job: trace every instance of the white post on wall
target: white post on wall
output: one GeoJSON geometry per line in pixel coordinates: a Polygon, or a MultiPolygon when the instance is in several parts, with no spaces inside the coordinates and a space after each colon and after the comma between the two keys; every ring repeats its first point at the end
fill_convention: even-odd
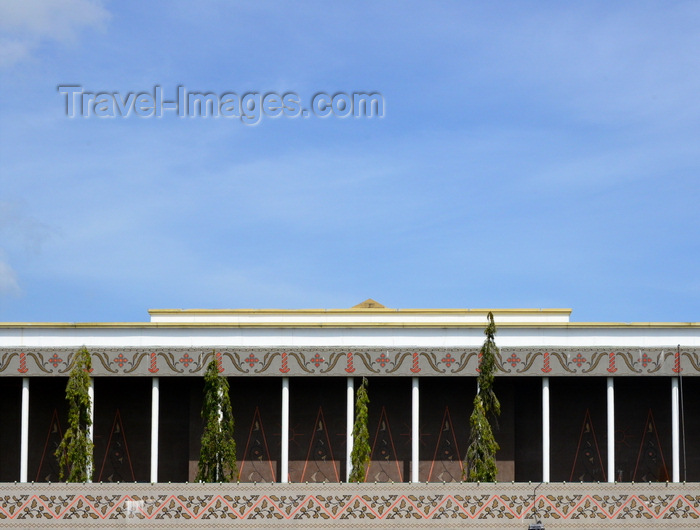
{"type": "Polygon", "coordinates": [[[282,377],[282,400],[281,423],[281,472],[280,483],[289,483],[288,473],[289,475],[289,377],[282,377]]]}
{"type": "Polygon", "coordinates": [[[542,482],[550,482],[550,423],[549,400],[549,377],[543,377],[542,380],[542,482]]]}
{"type": "MultiPolygon", "coordinates": [[[[94,412],[95,408],[94,393],[94,378],[90,377],[89,381],[88,394],[90,401],[90,412],[89,414],[91,422],[88,431],[88,437],[90,442],[94,444],[94,412]]],[[[88,482],[92,482],[92,473],[93,471],[92,466],[89,466],[87,476],[88,474],[88,482]]],[[[94,449],[93,452],[94,455],[94,449]]]]}
{"type": "Polygon", "coordinates": [[[350,475],[352,470],[352,462],[351,458],[354,438],[353,437],[354,415],[354,402],[355,398],[354,391],[354,377],[347,377],[346,398],[346,482],[349,482],[350,475]]]}
{"type": "Polygon", "coordinates": [[[680,482],[680,438],[679,434],[680,430],[679,397],[679,377],[671,377],[672,403],[672,482],[680,482]]]}
{"type": "Polygon", "coordinates": [[[159,377],[153,377],[152,380],[151,427],[151,456],[150,477],[150,481],[154,483],[158,482],[158,464],[159,420],[159,377]]]}
{"type": "Polygon", "coordinates": [[[28,457],[29,435],[29,377],[22,377],[21,404],[21,422],[20,445],[20,482],[28,482],[28,457]]]}
{"type": "Polygon", "coordinates": [[[607,481],[611,483],[615,481],[615,412],[614,389],[614,377],[607,377],[607,481]]]}
{"type": "Polygon", "coordinates": [[[411,456],[411,482],[416,484],[419,480],[419,398],[419,377],[412,377],[412,426],[411,445],[412,449],[411,456]]]}

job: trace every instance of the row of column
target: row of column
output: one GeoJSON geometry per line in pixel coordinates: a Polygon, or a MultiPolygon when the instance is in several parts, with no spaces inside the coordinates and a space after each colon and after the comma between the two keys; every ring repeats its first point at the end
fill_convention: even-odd
{"type": "MultiPolygon", "coordinates": [[[[28,482],[29,431],[29,400],[30,378],[24,377],[22,380],[21,403],[20,436],[20,482],[28,482]]],[[[159,402],[158,398],[159,378],[152,378],[152,385],[151,462],[151,478],[153,482],[157,482],[158,440],[158,424],[159,402]]],[[[92,377],[89,382],[88,395],[91,403],[90,414],[91,423],[88,432],[89,439],[94,442],[94,404],[95,400],[94,385],[94,380],[92,377]]],[[[89,469],[88,476],[92,474],[89,469]]]]}
{"type": "MultiPolygon", "coordinates": [[[[20,463],[20,482],[28,482],[29,428],[29,393],[30,379],[26,376],[22,381],[21,408],[20,463]]],[[[152,483],[158,482],[158,449],[160,397],[159,388],[159,378],[153,377],[152,382],[151,411],[151,445],[150,478],[152,483]]],[[[282,383],[281,458],[281,482],[287,483],[289,476],[289,377],[283,377],[282,383]]],[[[418,429],[419,409],[419,381],[418,377],[412,377],[412,463],[411,482],[418,482],[418,449],[419,433],[418,429]]],[[[354,408],[355,399],[354,382],[353,377],[348,377],[346,397],[347,402],[346,435],[347,445],[346,460],[346,482],[349,478],[351,467],[351,455],[353,443],[354,408]]],[[[91,378],[89,390],[92,423],[89,430],[89,438],[93,441],[94,411],[94,380],[91,378]]]]}
{"type": "MultiPolygon", "coordinates": [[[[671,377],[672,428],[672,482],[680,482],[680,420],[679,377],[671,377]]],[[[26,377],[22,381],[21,404],[20,467],[20,482],[27,482],[28,472],[29,438],[29,393],[30,379],[26,377]]],[[[549,378],[545,376],[542,380],[542,482],[550,482],[550,403],[549,378]]],[[[608,377],[606,386],[607,408],[607,472],[608,482],[615,482],[615,419],[614,378],[608,377]]],[[[289,377],[282,377],[281,428],[281,482],[285,483],[289,482],[289,377]]],[[[411,394],[412,411],[411,430],[411,482],[419,482],[419,378],[413,376],[411,394]]],[[[152,379],[151,457],[150,474],[151,482],[158,482],[158,435],[159,413],[159,378],[152,379]]],[[[354,406],[355,400],[354,379],[348,376],[346,392],[347,407],[346,412],[346,482],[349,478],[351,467],[351,454],[353,443],[354,406]]],[[[94,380],[91,379],[89,390],[91,403],[94,403],[94,380]]],[[[94,405],[90,413],[94,424],[94,405]]],[[[89,431],[90,440],[93,436],[92,425],[89,431]]]]}
{"type": "MultiPolygon", "coordinates": [[[[672,452],[672,482],[680,482],[680,420],[679,377],[671,377],[671,394],[672,452]]],[[[608,377],[606,383],[607,419],[607,476],[608,482],[615,482],[615,414],[614,377],[608,377]]],[[[550,408],[549,377],[542,377],[542,452],[543,456],[542,465],[542,482],[550,482],[550,408]]]]}
{"type": "MultiPolygon", "coordinates": [[[[282,382],[281,461],[281,482],[288,483],[289,475],[288,465],[289,461],[289,446],[288,442],[289,424],[289,378],[285,377],[282,382]]],[[[411,482],[419,482],[419,461],[418,457],[419,441],[419,377],[412,377],[412,435],[411,482]]],[[[351,456],[353,444],[354,408],[355,399],[354,384],[354,378],[348,376],[346,390],[346,482],[349,481],[350,474],[352,469],[351,456]]]]}

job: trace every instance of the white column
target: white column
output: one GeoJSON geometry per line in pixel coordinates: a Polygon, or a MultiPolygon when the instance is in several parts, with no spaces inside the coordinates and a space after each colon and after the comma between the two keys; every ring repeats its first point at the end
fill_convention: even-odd
{"type": "Polygon", "coordinates": [[[607,377],[607,482],[615,482],[615,412],[614,389],[614,377],[607,377]]]}
{"type": "Polygon", "coordinates": [[[21,422],[20,445],[20,482],[28,482],[28,457],[29,435],[29,377],[22,377],[21,404],[21,422]]]}
{"type": "Polygon", "coordinates": [[[550,482],[550,422],[549,399],[549,377],[543,377],[542,380],[542,482],[550,482]]]}
{"type": "Polygon", "coordinates": [[[158,482],[158,453],[159,431],[159,377],[152,377],[152,392],[151,415],[151,455],[150,478],[151,482],[154,483],[158,482]]]}
{"type": "Polygon", "coordinates": [[[282,395],[281,428],[281,472],[280,483],[288,483],[289,467],[289,377],[282,377],[282,395]]]}
{"type": "Polygon", "coordinates": [[[679,377],[671,377],[672,403],[672,482],[680,482],[680,443],[679,428],[680,424],[679,403],[679,377]]]}
{"type": "MultiPolygon", "coordinates": [[[[95,408],[94,393],[94,378],[91,377],[89,381],[88,394],[90,401],[90,418],[91,422],[88,431],[88,437],[90,442],[94,444],[94,412],[95,408]]],[[[89,466],[87,471],[88,478],[88,482],[92,482],[92,473],[93,471],[92,466],[89,466]]],[[[94,449],[93,454],[94,456],[94,449]]]]}
{"type": "Polygon", "coordinates": [[[352,466],[351,457],[353,445],[354,407],[355,396],[354,393],[354,377],[347,377],[346,398],[346,482],[349,482],[350,474],[352,470],[352,466]]]}
{"type": "Polygon", "coordinates": [[[412,377],[412,426],[411,445],[412,449],[411,474],[411,482],[416,483],[419,481],[419,402],[419,377],[412,377]]]}

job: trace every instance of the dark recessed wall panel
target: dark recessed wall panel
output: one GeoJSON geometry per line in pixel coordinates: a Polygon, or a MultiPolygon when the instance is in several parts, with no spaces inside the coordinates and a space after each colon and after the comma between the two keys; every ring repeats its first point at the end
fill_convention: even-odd
{"type": "Polygon", "coordinates": [[[681,380],[680,385],[682,400],[681,415],[681,467],[680,480],[700,482],[700,378],[694,377],[686,377],[681,380]],[[682,465],[685,457],[685,466],[682,465]]]}
{"type": "MultiPolygon", "coordinates": [[[[463,378],[423,378],[419,380],[420,398],[420,468],[419,481],[424,482],[453,482],[462,480],[463,461],[466,455],[469,433],[469,418],[473,407],[472,403],[476,390],[476,377],[465,377],[463,378]]],[[[411,408],[410,395],[403,406],[411,408]]]]}
{"type": "Polygon", "coordinates": [[[195,378],[183,378],[169,377],[159,379],[159,399],[160,403],[159,418],[159,442],[158,479],[162,482],[185,482],[189,480],[189,465],[188,461],[189,453],[190,409],[190,388],[195,382],[195,378]]]}
{"type": "Polygon", "coordinates": [[[39,482],[59,482],[59,472],[58,461],[54,454],[62,439],[67,427],[67,403],[65,397],[66,386],[68,379],[61,377],[30,378],[29,440],[28,479],[39,482]]]}
{"type": "Polygon", "coordinates": [[[622,482],[668,481],[671,477],[671,383],[668,377],[639,378],[635,377],[620,377],[615,379],[615,423],[616,435],[615,444],[616,450],[615,461],[616,475],[615,480],[622,482]]]}
{"type": "Polygon", "coordinates": [[[498,468],[497,481],[511,481],[515,480],[515,427],[516,386],[517,380],[513,378],[503,377],[496,377],[494,385],[494,390],[501,406],[501,413],[494,428],[494,433],[496,440],[500,447],[497,453],[497,464],[498,468]]]}
{"type": "Polygon", "coordinates": [[[0,482],[11,482],[19,480],[20,464],[21,399],[22,378],[6,377],[0,379],[0,402],[2,409],[2,420],[0,424],[0,446],[2,450],[0,454],[0,482]]]}
{"type": "Polygon", "coordinates": [[[514,381],[513,385],[514,393],[514,410],[515,416],[514,421],[515,427],[514,431],[515,481],[542,481],[542,380],[538,378],[522,378],[514,381]]]}
{"type": "Polygon", "coordinates": [[[270,482],[279,481],[280,473],[281,412],[282,386],[282,378],[265,378],[229,377],[231,400],[235,423],[235,434],[238,464],[241,482],[270,482]]]}
{"type": "Polygon", "coordinates": [[[289,481],[294,482],[337,482],[345,480],[346,438],[346,387],[347,383],[345,378],[326,378],[322,379],[300,378],[291,378],[290,384],[289,481]]]}
{"type": "Polygon", "coordinates": [[[151,378],[122,378],[95,378],[94,460],[95,464],[94,480],[98,482],[148,482],[150,478],[151,385],[151,378]]]}
{"type": "Polygon", "coordinates": [[[574,378],[550,378],[550,479],[555,482],[566,481],[605,481],[607,465],[607,416],[606,379],[598,377],[574,378]]]}
{"type": "Polygon", "coordinates": [[[410,480],[411,442],[411,378],[384,378],[369,378],[369,429],[371,452],[371,459],[366,478],[368,482],[402,482],[410,480]]]}

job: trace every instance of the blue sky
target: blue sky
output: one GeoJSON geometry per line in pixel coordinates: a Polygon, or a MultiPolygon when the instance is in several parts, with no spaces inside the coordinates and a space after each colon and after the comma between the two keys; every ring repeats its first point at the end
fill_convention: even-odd
{"type": "Polygon", "coordinates": [[[143,321],[148,308],[344,308],[371,297],[390,307],[571,307],[575,321],[700,321],[700,2],[291,2],[25,0],[0,3],[0,321],[143,321]],[[264,118],[254,126],[229,118],[68,118],[57,86],[70,84],[95,92],[149,92],[158,84],[169,97],[181,86],[201,92],[296,92],[305,103],[317,92],[380,92],[385,100],[384,118],[264,118]]]}

